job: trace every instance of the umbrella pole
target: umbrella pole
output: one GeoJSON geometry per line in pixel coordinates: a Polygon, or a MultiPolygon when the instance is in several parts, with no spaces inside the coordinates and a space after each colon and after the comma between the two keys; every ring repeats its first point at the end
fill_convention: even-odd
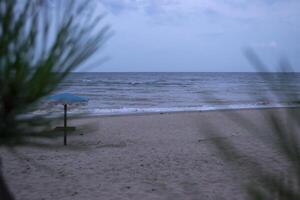
{"type": "Polygon", "coordinates": [[[64,145],[67,145],[67,104],[64,104],[64,145]]]}

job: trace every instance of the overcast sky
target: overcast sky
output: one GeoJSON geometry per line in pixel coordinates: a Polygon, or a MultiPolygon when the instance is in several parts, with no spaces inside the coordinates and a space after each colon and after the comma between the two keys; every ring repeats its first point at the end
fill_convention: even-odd
{"type": "Polygon", "coordinates": [[[101,55],[110,56],[109,60],[100,66],[94,65],[91,71],[134,72],[160,72],[164,71],[169,72],[178,71],[182,72],[199,71],[209,72],[254,71],[253,67],[249,64],[244,55],[243,50],[248,47],[252,48],[271,69],[276,69],[278,61],[283,57],[287,58],[296,71],[300,71],[300,0],[100,0],[98,12],[106,12],[105,21],[111,25],[115,35],[110,39],[101,55]]]}

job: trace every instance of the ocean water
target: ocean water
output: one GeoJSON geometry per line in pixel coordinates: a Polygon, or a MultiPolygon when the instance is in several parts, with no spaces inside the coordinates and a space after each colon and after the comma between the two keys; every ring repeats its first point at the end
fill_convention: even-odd
{"type": "MultiPolygon", "coordinates": [[[[300,73],[72,73],[60,86],[56,93],[66,92],[86,97],[90,100],[86,105],[75,105],[70,107],[69,112],[74,113],[86,113],[96,115],[104,115],[133,113],[154,112],[193,111],[224,109],[250,108],[267,107],[297,106],[299,102],[300,89],[299,85],[300,81],[300,73]]],[[[56,113],[62,111],[62,105],[48,105],[46,99],[35,113],[56,113]]]]}

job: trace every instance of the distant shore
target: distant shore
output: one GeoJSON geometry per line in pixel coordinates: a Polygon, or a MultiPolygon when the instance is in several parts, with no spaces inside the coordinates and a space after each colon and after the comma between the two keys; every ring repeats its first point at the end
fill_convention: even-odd
{"type": "MultiPolygon", "coordinates": [[[[260,177],[253,169],[253,163],[247,157],[235,158],[239,166],[234,166],[223,160],[213,141],[217,138],[225,139],[233,143],[239,150],[262,163],[266,169],[279,173],[290,169],[280,152],[272,147],[269,140],[272,135],[272,124],[268,118],[271,113],[285,121],[287,111],[300,113],[300,108],[262,108],[258,109],[221,110],[200,112],[178,112],[144,113],[122,115],[86,117],[70,120],[70,126],[77,126],[77,132],[69,135],[68,142],[72,146],[85,148],[74,150],[68,147],[49,149],[36,149],[28,147],[17,148],[22,154],[27,156],[40,165],[46,165],[48,168],[39,168],[28,159],[19,159],[12,155],[4,149],[0,149],[1,156],[4,164],[3,168],[5,176],[11,189],[18,199],[26,200],[51,199],[74,200],[87,199],[91,200],[104,199],[146,200],[159,199],[245,199],[244,185],[260,177]]],[[[62,145],[62,138],[50,142],[56,144],[62,145]]]]}

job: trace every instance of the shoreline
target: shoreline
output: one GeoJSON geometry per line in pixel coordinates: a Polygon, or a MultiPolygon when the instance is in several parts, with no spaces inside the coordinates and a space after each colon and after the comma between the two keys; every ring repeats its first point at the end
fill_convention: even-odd
{"type": "MultiPolygon", "coordinates": [[[[279,106],[257,107],[234,108],[211,109],[207,110],[189,110],[175,111],[171,111],[143,112],[122,113],[108,114],[92,114],[88,113],[76,114],[70,113],[68,117],[71,119],[90,118],[112,117],[125,116],[135,116],[154,115],[172,114],[181,113],[199,113],[224,111],[228,111],[257,110],[265,110],[294,109],[300,109],[300,105],[296,105],[294,106],[279,106]]],[[[64,115],[60,115],[61,118],[64,115]]]]}

